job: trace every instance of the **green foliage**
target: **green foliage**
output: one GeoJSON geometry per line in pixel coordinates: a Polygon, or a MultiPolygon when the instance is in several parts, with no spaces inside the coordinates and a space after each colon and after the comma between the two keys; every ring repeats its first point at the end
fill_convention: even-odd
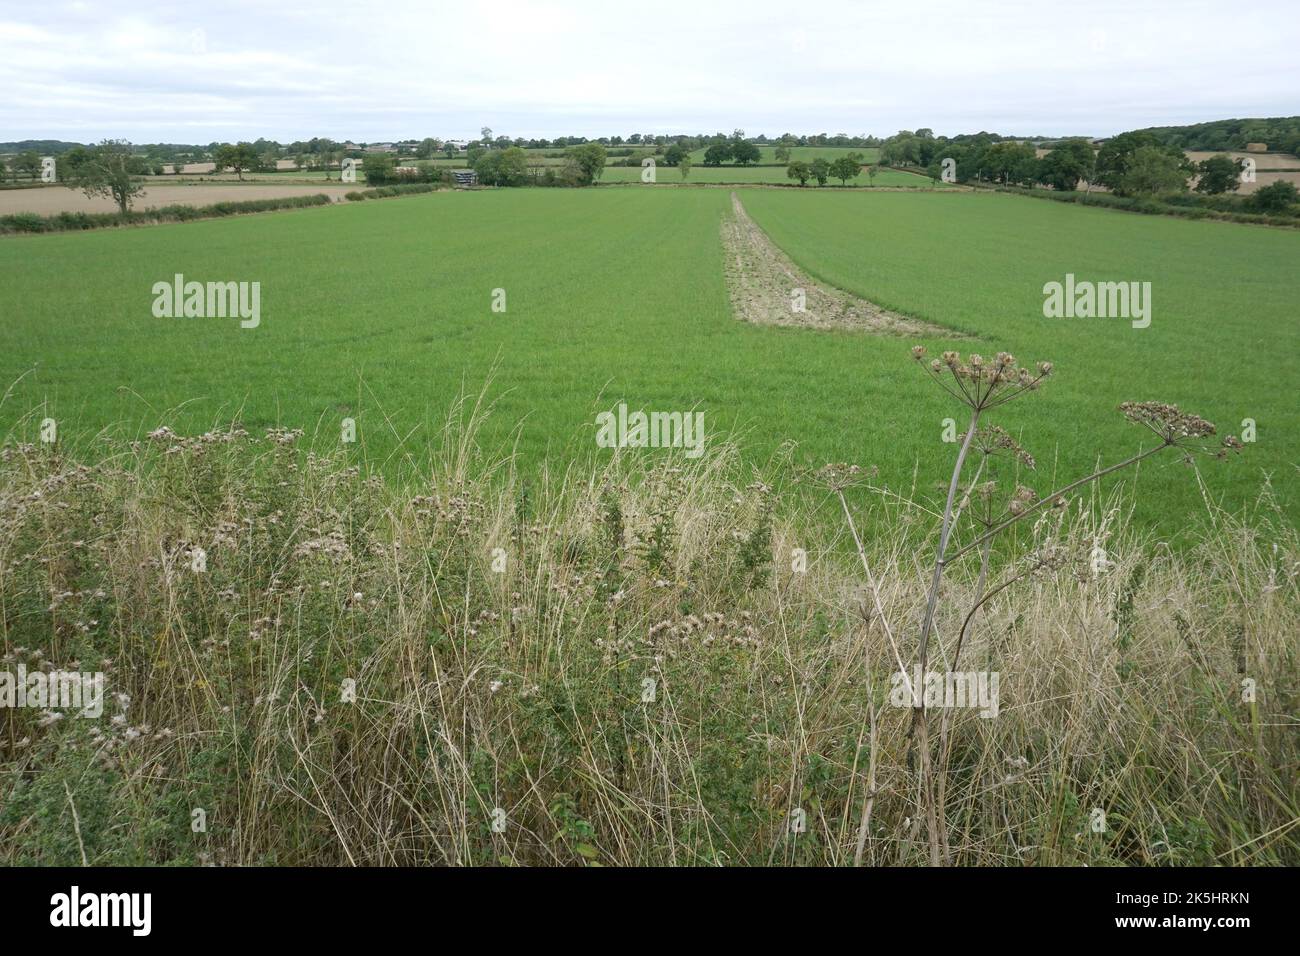
{"type": "Polygon", "coordinates": [[[396,179],[394,158],[388,154],[371,154],[364,157],[361,164],[367,183],[378,186],[388,184],[396,179]]]}
{"type": "Polygon", "coordinates": [[[1038,171],[1038,181],[1059,191],[1074,191],[1081,180],[1090,180],[1094,174],[1096,155],[1091,143],[1086,139],[1074,138],[1060,141],[1041,160],[1038,171]]]}
{"type": "Polygon", "coordinates": [[[690,152],[679,143],[674,143],[666,149],[664,156],[664,162],[666,166],[676,167],[684,159],[689,158],[690,152]]]}
{"type": "Polygon", "coordinates": [[[242,172],[256,168],[259,161],[257,152],[252,144],[245,142],[235,144],[222,144],[216,151],[213,158],[215,163],[217,172],[227,168],[234,170],[242,182],[242,172]]]}
{"type": "Polygon", "coordinates": [[[527,155],[523,149],[513,146],[503,150],[492,150],[480,156],[474,166],[474,170],[481,184],[492,186],[515,187],[527,185],[529,181],[529,173],[527,163],[527,155]]]}
{"type": "Polygon", "coordinates": [[[607,156],[605,147],[597,143],[587,143],[569,149],[567,153],[571,161],[571,168],[576,172],[575,185],[592,185],[598,180],[604,172],[607,156]]]}
{"type": "Polygon", "coordinates": [[[81,189],[87,197],[101,196],[112,199],[118,206],[121,214],[126,214],[135,198],[144,192],[144,185],[134,178],[144,170],[131,154],[129,144],[124,141],[105,140],[91,151],[86,157],[66,172],[66,180],[70,186],[81,189]]]}
{"type": "Polygon", "coordinates": [[[1095,164],[1096,181],[1123,196],[1127,188],[1142,192],[1162,191],[1173,188],[1174,170],[1182,171],[1184,181],[1190,169],[1181,149],[1160,143],[1154,135],[1146,132],[1126,132],[1107,140],[1097,153],[1095,164]],[[1130,180],[1129,174],[1135,164],[1140,162],[1141,167],[1130,180]]]}
{"type": "Polygon", "coordinates": [[[1240,163],[1227,155],[1220,154],[1209,158],[1199,163],[1196,168],[1200,178],[1195,188],[1197,192],[1212,195],[1217,195],[1237,190],[1240,185],[1242,168],[1240,163]]]}
{"type": "Polygon", "coordinates": [[[1249,197],[1249,203],[1252,208],[1260,212],[1273,214],[1285,212],[1300,201],[1300,193],[1294,183],[1284,180],[1279,180],[1271,184],[1262,187],[1249,197]]]}
{"type": "Polygon", "coordinates": [[[1185,162],[1180,155],[1175,156],[1158,146],[1139,146],[1126,161],[1124,173],[1115,181],[1112,177],[1114,193],[1121,196],[1153,196],[1185,190],[1187,175],[1185,162]]]}
{"type": "Polygon", "coordinates": [[[1248,119],[1227,119],[1183,126],[1156,127],[1138,131],[1152,136],[1160,142],[1183,150],[1204,151],[1245,150],[1249,143],[1265,143],[1271,151],[1300,153],[1300,116],[1248,119]]]}
{"type": "Polygon", "coordinates": [[[730,159],[733,155],[732,148],[732,144],[728,142],[720,142],[710,145],[706,150],[704,156],[704,164],[707,166],[718,166],[730,159]]]}
{"type": "Polygon", "coordinates": [[[761,155],[759,147],[755,144],[745,140],[736,140],[730,144],[730,157],[735,164],[741,166],[759,162],[761,155]]]}
{"type": "Polygon", "coordinates": [[[846,185],[849,180],[857,178],[862,173],[862,168],[858,160],[850,156],[843,156],[832,161],[828,169],[831,176],[840,180],[842,185],[846,185]]]}

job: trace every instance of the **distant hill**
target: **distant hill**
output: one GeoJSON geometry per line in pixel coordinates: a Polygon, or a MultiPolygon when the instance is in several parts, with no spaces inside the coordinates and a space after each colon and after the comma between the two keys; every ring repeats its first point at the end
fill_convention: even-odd
{"type": "Polygon", "coordinates": [[[1142,131],[1151,133],[1163,143],[1195,151],[1245,150],[1247,143],[1265,143],[1270,151],[1293,153],[1300,151],[1300,117],[1228,119],[1183,126],[1152,127],[1142,131]]]}

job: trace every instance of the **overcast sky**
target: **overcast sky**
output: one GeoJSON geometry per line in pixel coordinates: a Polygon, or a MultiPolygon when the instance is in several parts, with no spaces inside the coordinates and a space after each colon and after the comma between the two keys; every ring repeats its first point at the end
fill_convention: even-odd
{"type": "Polygon", "coordinates": [[[1054,0],[990,0],[986,2],[731,0],[620,0],[357,2],[30,2],[2,1],[0,15],[0,140],[42,139],[194,142],[327,137],[362,141],[477,136],[482,125],[512,137],[731,131],[886,135],[923,126],[945,135],[986,129],[1009,134],[1109,134],[1137,127],[1300,113],[1300,0],[1142,0],[1059,3],[1054,0]]]}

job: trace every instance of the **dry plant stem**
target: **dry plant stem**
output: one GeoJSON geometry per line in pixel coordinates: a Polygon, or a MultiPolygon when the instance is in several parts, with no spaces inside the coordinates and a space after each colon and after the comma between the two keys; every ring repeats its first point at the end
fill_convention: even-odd
{"type": "Polygon", "coordinates": [[[869,834],[871,820],[876,794],[876,770],[878,749],[876,727],[876,712],[873,701],[869,708],[870,730],[870,744],[867,786],[857,840],[854,865],[861,866],[867,838],[869,834]]]}
{"type": "MultiPolygon", "coordinates": [[[[861,538],[858,533],[842,489],[837,489],[836,493],[839,500],[867,579],[876,613],[879,618],[904,681],[908,681],[906,670],[900,655],[880,597],[878,585],[869,565],[861,538]]],[[[871,745],[868,769],[868,781],[855,856],[855,866],[860,866],[863,855],[876,793],[875,774],[877,755],[876,714],[873,701],[869,706],[871,745]]]]}
{"type": "Polygon", "coordinates": [[[1078,480],[1041,498],[1020,513],[1011,517],[992,528],[968,544],[954,552],[948,561],[954,561],[989,541],[1006,528],[1077,488],[1142,460],[1166,448],[1171,447],[1173,443],[1167,441],[1148,450],[1078,480]]]}
{"type": "MultiPolygon", "coordinates": [[[[876,773],[878,746],[877,741],[877,717],[872,683],[870,679],[871,669],[871,661],[869,653],[864,656],[864,669],[867,676],[866,685],[868,697],[868,708],[870,745],[866,788],[863,799],[863,806],[858,831],[854,862],[855,867],[861,867],[870,825],[876,794],[876,773]]],[[[864,611],[863,615],[867,633],[869,637],[869,622],[864,611]]],[[[870,642],[864,642],[868,649],[870,642]]]]}
{"type": "Polygon", "coordinates": [[[975,408],[972,412],[970,421],[953,470],[947,495],[935,565],[928,595],[926,612],[919,643],[919,665],[924,672],[928,658],[928,644],[933,625],[934,616],[945,563],[946,550],[953,524],[953,506],[964,462],[975,433],[981,409],[975,408]]]}
{"type": "Polygon", "coordinates": [[[901,672],[904,676],[904,681],[908,680],[904,666],[880,598],[879,589],[866,557],[865,550],[850,513],[842,490],[836,490],[839,500],[867,578],[876,611],[901,672]]]}
{"type": "MultiPolygon", "coordinates": [[[[949,739],[948,735],[950,712],[946,709],[941,712],[940,724],[938,792],[939,821],[943,855],[946,866],[952,864],[946,821],[946,785],[949,751],[949,739]]],[[[967,626],[975,614],[985,603],[984,595],[992,543],[992,538],[982,547],[981,558],[981,567],[976,587],[977,603],[966,618],[949,668],[955,672],[958,668],[958,662],[967,626]]],[[[1008,585],[1004,584],[996,590],[1000,590],[1008,585]]]]}
{"type": "MultiPolygon", "coordinates": [[[[918,655],[920,672],[924,674],[928,661],[928,648],[945,562],[946,550],[953,526],[953,507],[965,459],[975,434],[981,411],[979,407],[973,407],[967,430],[953,469],[948,491],[934,569],[928,595],[926,612],[920,638],[918,655]]],[[[930,848],[931,865],[939,865],[946,860],[947,853],[941,852],[941,837],[935,798],[935,785],[930,758],[923,697],[920,704],[914,708],[911,730],[921,730],[919,745],[922,757],[921,790],[926,809],[930,848]]]]}

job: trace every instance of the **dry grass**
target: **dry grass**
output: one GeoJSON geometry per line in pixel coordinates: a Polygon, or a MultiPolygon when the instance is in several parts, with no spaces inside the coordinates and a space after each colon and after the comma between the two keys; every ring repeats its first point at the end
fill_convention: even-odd
{"type": "Polygon", "coordinates": [[[883,309],[871,302],[816,280],[799,268],[762,231],[747,214],[737,195],[733,191],[731,215],[724,217],[721,227],[724,269],[733,310],[738,318],[753,323],[820,329],[836,329],[894,335],[955,337],[951,332],[930,323],[883,309]],[[803,291],[799,310],[794,309],[793,294],[803,291]]]}
{"type": "MultiPolygon", "coordinates": [[[[112,443],[85,466],[46,446],[7,446],[0,469],[0,624],[6,661],[106,672],[112,702],[101,722],[0,710],[0,863],[132,863],[469,865],[852,864],[925,864],[929,857],[906,739],[911,710],[889,705],[890,674],[915,659],[935,517],[923,505],[861,483],[846,492],[877,587],[871,596],[842,522],[825,518],[835,499],[779,462],[757,477],[724,448],[696,461],[659,454],[525,479],[474,445],[481,408],[456,408],[439,451],[405,478],[366,478],[345,447],[311,455],[290,432],[249,438],[236,429],[185,440],[164,432],[138,444],[112,443]],[[791,549],[808,549],[808,573],[791,571],[791,549]],[[191,571],[195,547],[206,550],[206,572],[191,571]],[[193,809],[206,811],[206,832],[192,832],[193,809]],[[492,570],[496,547],[506,552],[505,572],[492,570]],[[342,700],[346,680],[356,681],[356,703],[342,700]]],[[[1023,525],[1018,550],[994,555],[994,580],[1033,547],[1051,542],[1065,558],[998,593],[968,636],[962,666],[1001,672],[1000,716],[951,711],[943,795],[947,842],[957,865],[1300,863],[1297,709],[1300,542],[1263,492],[1249,515],[1225,515],[1207,503],[1196,545],[1182,552],[1125,532],[1126,501],[1086,496],[1023,525]],[[1106,540],[1111,568],[1094,574],[1086,558],[1095,541],[1106,540]],[[1243,677],[1257,685],[1256,703],[1242,703],[1243,677]],[[1105,812],[1104,831],[1090,826],[1094,807],[1105,812]]],[[[976,589],[977,562],[948,568],[930,659],[946,656],[976,589]]]]}

